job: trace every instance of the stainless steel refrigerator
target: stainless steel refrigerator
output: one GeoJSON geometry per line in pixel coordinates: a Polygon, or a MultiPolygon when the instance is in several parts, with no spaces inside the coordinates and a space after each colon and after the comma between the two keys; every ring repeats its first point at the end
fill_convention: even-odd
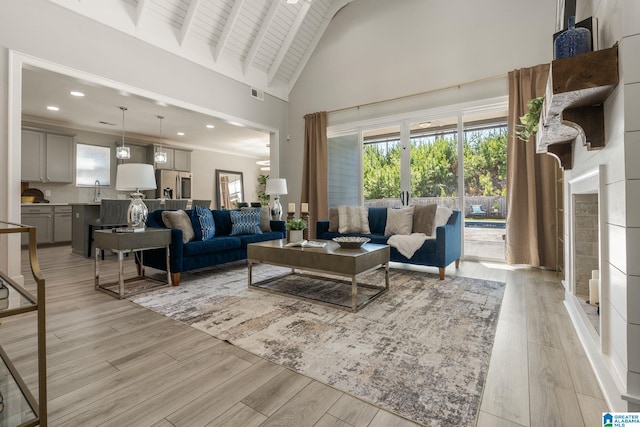
{"type": "Polygon", "coordinates": [[[191,199],[192,172],[181,172],[169,170],[156,170],[156,183],[157,187],[156,192],[156,198],[177,199],[191,199]]]}

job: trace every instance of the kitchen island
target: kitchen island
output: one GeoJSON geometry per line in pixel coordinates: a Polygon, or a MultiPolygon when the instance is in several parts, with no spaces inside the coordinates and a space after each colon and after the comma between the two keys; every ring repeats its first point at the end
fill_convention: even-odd
{"type": "Polygon", "coordinates": [[[72,208],[72,253],[86,257],[90,256],[89,251],[89,225],[100,218],[100,208],[101,204],[98,202],[91,202],[87,203],[68,203],[72,208]]]}

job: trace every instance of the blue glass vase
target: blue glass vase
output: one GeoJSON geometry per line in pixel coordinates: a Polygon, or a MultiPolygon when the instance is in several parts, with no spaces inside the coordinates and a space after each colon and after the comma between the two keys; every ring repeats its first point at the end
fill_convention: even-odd
{"type": "Polygon", "coordinates": [[[559,59],[586,53],[591,52],[591,33],[589,29],[580,27],[576,28],[575,25],[575,16],[571,16],[568,21],[569,25],[568,29],[560,34],[554,41],[554,59],[559,59]]]}

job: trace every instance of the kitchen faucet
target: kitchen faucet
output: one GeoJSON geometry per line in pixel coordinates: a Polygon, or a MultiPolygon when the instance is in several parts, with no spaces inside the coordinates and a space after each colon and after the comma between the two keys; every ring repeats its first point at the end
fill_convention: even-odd
{"type": "Polygon", "coordinates": [[[100,200],[101,195],[100,192],[100,181],[96,179],[94,183],[94,202],[99,202],[100,200]]]}

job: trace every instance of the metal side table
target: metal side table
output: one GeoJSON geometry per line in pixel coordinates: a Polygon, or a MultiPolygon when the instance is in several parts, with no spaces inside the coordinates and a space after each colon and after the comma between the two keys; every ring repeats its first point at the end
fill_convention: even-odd
{"type": "Polygon", "coordinates": [[[148,228],[140,232],[116,232],[117,229],[103,230],[94,230],[95,261],[95,289],[117,296],[121,299],[131,295],[171,284],[171,274],[167,266],[167,282],[163,282],[153,278],[145,276],[143,260],[143,250],[165,248],[166,254],[166,265],[169,266],[169,246],[171,242],[171,229],[148,228]],[[100,250],[110,250],[118,255],[118,281],[114,283],[100,284],[99,276],[100,250]],[[139,273],[137,277],[124,279],[124,253],[136,253],[140,255],[139,273]],[[125,293],[125,283],[140,282],[148,283],[150,281],[161,284],[157,286],[140,286],[135,290],[125,293]]]}

